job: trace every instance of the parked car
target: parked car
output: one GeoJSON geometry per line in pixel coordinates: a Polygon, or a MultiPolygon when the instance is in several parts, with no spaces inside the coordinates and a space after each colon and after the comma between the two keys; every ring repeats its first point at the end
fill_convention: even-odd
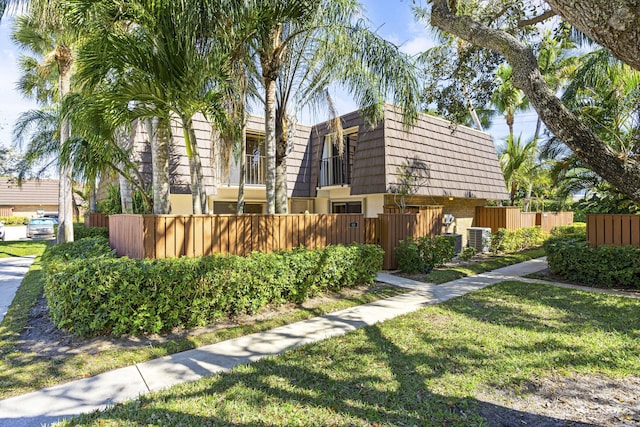
{"type": "Polygon", "coordinates": [[[4,241],[6,236],[4,225],[4,222],[0,221],[0,241],[4,241]]]}
{"type": "Polygon", "coordinates": [[[50,218],[32,218],[28,223],[26,232],[27,238],[50,238],[54,237],[55,232],[54,230],[55,220],[50,218]]]}

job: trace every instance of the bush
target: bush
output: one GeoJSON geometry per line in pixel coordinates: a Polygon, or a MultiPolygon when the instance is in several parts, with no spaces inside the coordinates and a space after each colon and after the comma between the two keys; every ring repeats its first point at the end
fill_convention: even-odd
{"type": "Polygon", "coordinates": [[[30,220],[29,219],[28,217],[14,216],[0,216],[0,222],[2,222],[6,225],[21,225],[30,220]]]}
{"type": "Polygon", "coordinates": [[[398,268],[403,271],[408,273],[427,272],[453,259],[455,248],[455,237],[446,235],[433,236],[435,237],[426,236],[416,239],[410,238],[400,242],[399,246],[395,249],[395,254],[398,261],[398,268]]]}
{"type": "Polygon", "coordinates": [[[84,239],[90,237],[103,237],[108,238],[109,236],[108,229],[105,227],[87,227],[83,224],[77,223],[73,223],[74,233],[74,239],[77,240],[84,239]]]}
{"type": "Polygon", "coordinates": [[[551,231],[551,235],[555,237],[560,236],[573,235],[577,234],[586,236],[586,223],[582,222],[574,222],[573,224],[564,226],[558,226],[554,227],[551,231]]]}
{"type": "Polygon", "coordinates": [[[57,250],[43,257],[45,291],[52,318],[58,327],[66,329],[77,335],[158,333],[176,327],[193,327],[208,324],[222,316],[244,313],[254,313],[268,303],[298,302],[327,289],[335,290],[359,284],[374,284],[376,273],[382,268],[383,252],[378,246],[369,245],[333,246],[316,250],[300,248],[290,251],[265,254],[256,252],[246,257],[230,255],[218,255],[210,257],[135,260],[127,258],[115,258],[112,252],[104,247],[105,239],[90,238],[52,248],[57,250]]]}
{"type": "Polygon", "coordinates": [[[476,253],[476,249],[473,247],[467,247],[462,250],[462,251],[458,256],[458,258],[464,261],[467,261],[471,259],[476,253]]]}
{"type": "Polygon", "coordinates": [[[601,287],[619,287],[640,288],[640,248],[631,246],[612,246],[604,245],[594,248],[589,245],[584,236],[576,233],[563,236],[553,237],[544,244],[551,273],[557,274],[567,279],[579,282],[583,284],[601,287]]]}
{"type": "Polygon", "coordinates": [[[492,252],[498,252],[511,253],[541,246],[550,235],[542,230],[538,225],[534,227],[529,227],[519,228],[514,230],[500,229],[492,234],[491,247],[492,252]]]}

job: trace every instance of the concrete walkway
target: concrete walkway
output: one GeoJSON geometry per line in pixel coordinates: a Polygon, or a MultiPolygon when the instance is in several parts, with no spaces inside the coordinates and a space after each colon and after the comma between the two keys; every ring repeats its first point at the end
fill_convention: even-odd
{"type": "Polygon", "coordinates": [[[413,290],[405,294],[336,312],[323,316],[230,340],[161,358],[24,395],[0,401],[0,426],[15,427],[45,425],[67,417],[104,408],[114,403],[133,399],[142,394],[162,389],[187,381],[194,381],[206,376],[228,370],[237,365],[249,363],[270,355],[276,355],[297,346],[344,334],[355,329],[406,314],[432,304],[436,304],[501,281],[514,279],[546,268],[546,260],[540,258],[478,275],[464,278],[439,285],[424,284],[384,273],[378,274],[378,280],[413,290]]]}
{"type": "Polygon", "coordinates": [[[27,256],[25,257],[14,257],[0,258],[0,323],[3,320],[14,298],[16,292],[34,260],[36,256],[27,256]]]}

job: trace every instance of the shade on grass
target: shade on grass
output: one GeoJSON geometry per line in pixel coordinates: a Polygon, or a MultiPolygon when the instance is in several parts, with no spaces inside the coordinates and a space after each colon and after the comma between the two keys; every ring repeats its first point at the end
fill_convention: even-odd
{"type": "Polygon", "coordinates": [[[235,369],[229,373],[178,386],[102,412],[84,416],[65,425],[290,425],[487,425],[477,411],[476,392],[487,387],[509,388],[526,392],[526,383],[540,377],[573,373],[596,374],[615,377],[629,375],[640,371],[640,339],[639,300],[584,292],[545,285],[505,282],[468,295],[336,338],[330,339],[235,369]]]}

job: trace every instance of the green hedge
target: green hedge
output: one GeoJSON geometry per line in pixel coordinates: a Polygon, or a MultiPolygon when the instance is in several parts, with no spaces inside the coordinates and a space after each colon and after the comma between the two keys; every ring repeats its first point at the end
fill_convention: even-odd
{"type": "Polygon", "coordinates": [[[572,235],[577,234],[582,235],[583,233],[586,237],[586,223],[582,222],[576,222],[572,224],[564,226],[558,226],[554,227],[551,231],[551,235],[555,237],[560,236],[572,235]]]}
{"type": "Polygon", "coordinates": [[[105,239],[94,238],[81,240],[66,247],[57,244],[58,252],[48,254],[42,259],[45,273],[45,291],[52,318],[57,326],[78,335],[158,333],[176,327],[192,327],[206,325],[223,316],[244,313],[254,313],[268,303],[300,302],[325,290],[335,290],[359,284],[372,284],[382,266],[383,252],[379,247],[371,245],[332,246],[317,250],[296,249],[291,251],[266,254],[257,252],[245,257],[230,255],[219,255],[211,257],[136,260],[127,258],[114,258],[112,252],[104,246],[105,239]]]}
{"type": "Polygon", "coordinates": [[[108,233],[108,229],[105,227],[88,227],[83,224],[79,223],[73,223],[74,233],[74,239],[78,240],[90,237],[103,237],[108,238],[109,234],[108,233]]]}
{"type": "Polygon", "coordinates": [[[410,237],[405,240],[400,241],[398,246],[395,249],[395,254],[398,261],[398,268],[403,271],[409,273],[428,272],[435,268],[443,265],[443,264],[452,260],[455,254],[455,237],[448,235],[440,235],[432,237],[428,236],[420,237],[416,239],[410,237]]]}
{"type": "Polygon", "coordinates": [[[498,252],[513,253],[528,249],[542,246],[545,241],[550,235],[538,226],[534,227],[526,227],[513,230],[509,230],[501,228],[492,234],[491,247],[492,252],[498,252]]]}
{"type": "Polygon", "coordinates": [[[571,234],[551,238],[544,244],[551,273],[557,274],[567,279],[579,282],[586,285],[591,285],[599,287],[617,287],[640,288],[640,248],[629,246],[613,246],[603,245],[593,249],[582,234],[571,234]]]}
{"type": "Polygon", "coordinates": [[[26,222],[29,221],[29,217],[13,216],[0,216],[0,222],[2,222],[6,225],[22,225],[26,222]]]}

